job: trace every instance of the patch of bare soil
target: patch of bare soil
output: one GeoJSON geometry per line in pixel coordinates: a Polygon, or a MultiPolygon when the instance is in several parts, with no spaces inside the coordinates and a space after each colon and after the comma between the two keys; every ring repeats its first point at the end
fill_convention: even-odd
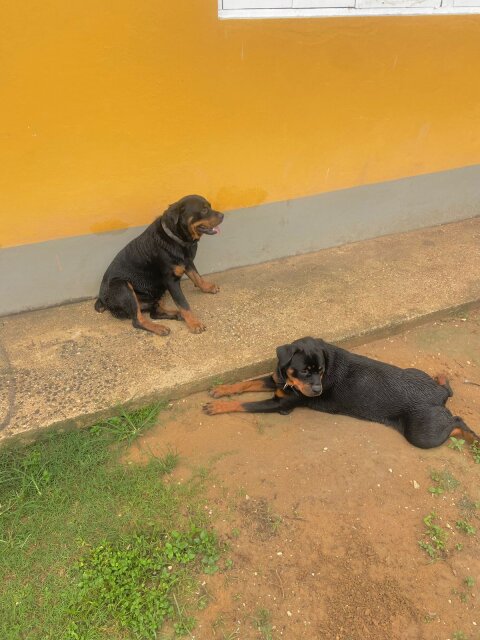
{"type": "MultiPolygon", "coordinates": [[[[187,478],[199,466],[211,467],[213,481],[205,509],[229,546],[227,568],[207,579],[204,586],[210,605],[197,615],[198,624],[192,636],[198,640],[226,639],[413,640],[480,639],[480,468],[467,450],[455,451],[446,446],[427,451],[414,448],[397,433],[381,425],[299,409],[288,416],[235,414],[209,417],[200,412],[208,394],[199,394],[174,404],[158,425],[133,447],[129,456],[136,461],[152,453],[160,455],[170,447],[178,451],[182,460],[171,481],[187,478]],[[436,523],[448,533],[447,553],[433,563],[418,542],[425,541],[423,517],[434,511],[437,515],[436,523]],[[460,483],[455,489],[432,495],[428,488],[439,485],[430,476],[434,472],[448,471],[460,483]],[[479,530],[474,536],[462,533],[455,524],[463,519],[479,530]]],[[[480,431],[480,387],[470,382],[480,383],[480,312],[472,312],[466,317],[454,317],[356,348],[357,352],[405,367],[416,366],[433,375],[446,371],[455,393],[448,406],[476,430],[480,431]]]]}

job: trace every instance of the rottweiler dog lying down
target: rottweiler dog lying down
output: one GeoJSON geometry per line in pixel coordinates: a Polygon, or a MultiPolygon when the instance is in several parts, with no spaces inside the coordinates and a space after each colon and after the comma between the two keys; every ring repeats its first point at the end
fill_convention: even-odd
{"type": "Polygon", "coordinates": [[[192,333],[199,333],[205,330],[204,324],[194,316],[180,286],[180,278],[185,273],[202,292],[215,294],[219,291],[218,286],[203,279],[199,274],[194,264],[198,243],[203,234],[213,235],[218,232],[217,226],[223,221],[223,214],[214,210],[206,199],[197,195],[189,195],[173,204],[140,235],[127,244],[116,256],[104,274],[95,308],[99,312],[109,310],[115,318],[131,319],[134,327],[152,332],[158,335],[166,335],[171,331],[163,325],[152,322],[142,314],[148,310],[152,319],[183,319],[192,333]],[[161,299],[168,290],[179,310],[170,310],[163,307],[161,299]]]}
{"type": "Polygon", "coordinates": [[[414,446],[427,449],[440,445],[451,436],[460,437],[471,443],[480,439],[464,422],[460,417],[452,415],[445,405],[452,392],[445,375],[434,379],[424,372],[413,368],[404,369],[352,353],[322,340],[306,337],[277,348],[278,366],[272,375],[235,384],[218,386],[209,393],[215,398],[247,392],[260,391],[273,391],[275,395],[271,399],[255,402],[246,402],[217,400],[204,405],[204,411],[210,415],[232,412],[275,412],[287,414],[297,407],[302,406],[329,413],[346,415],[387,425],[396,429],[414,446]]]}

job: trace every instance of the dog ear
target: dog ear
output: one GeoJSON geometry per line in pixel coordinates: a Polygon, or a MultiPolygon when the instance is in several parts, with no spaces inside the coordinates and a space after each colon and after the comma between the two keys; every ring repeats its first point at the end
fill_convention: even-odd
{"type": "Polygon", "coordinates": [[[287,344],[282,346],[277,347],[276,351],[279,367],[281,371],[286,368],[290,362],[295,352],[295,347],[291,344],[287,344]]]}
{"type": "Polygon", "coordinates": [[[179,221],[180,214],[185,210],[185,203],[180,200],[180,201],[170,204],[164,215],[167,220],[171,223],[172,228],[176,227],[179,221]]]}

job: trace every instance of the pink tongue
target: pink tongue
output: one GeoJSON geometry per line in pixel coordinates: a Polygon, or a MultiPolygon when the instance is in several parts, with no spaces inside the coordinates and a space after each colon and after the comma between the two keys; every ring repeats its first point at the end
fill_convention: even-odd
{"type": "Polygon", "coordinates": [[[214,233],[216,234],[220,233],[220,231],[219,227],[214,227],[216,228],[213,228],[214,233]]]}

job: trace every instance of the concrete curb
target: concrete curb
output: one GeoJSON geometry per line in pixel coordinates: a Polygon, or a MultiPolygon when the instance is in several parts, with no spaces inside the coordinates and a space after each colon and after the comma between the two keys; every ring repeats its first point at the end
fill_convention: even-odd
{"type": "MultiPolygon", "coordinates": [[[[227,370],[221,373],[181,385],[175,385],[160,392],[154,392],[133,398],[125,403],[113,405],[109,408],[85,414],[79,417],[55,422],[47,426],[30,432],[17,434],[8,438],[8,442],[20,441],[27,443],[36,440],[53,432],[61,433],[76,429],[89,427],[118,413],[121,408],[129,411],[162,401],[174,401],[196,393],[207,391],[220,379],[225,383],[231,383],[264,375],[272,371],[276,363],[276,358],[262,359],[254,364],[227,370]]],[[[480,298],[464,303],[412,318],[407,318],[372,328],[356,334],[352,333],[339,336],[328,340],[348,349],[356,346],[401,333],[419,326],[453,315],[460,315],[480,307],[480,298]]]]}

